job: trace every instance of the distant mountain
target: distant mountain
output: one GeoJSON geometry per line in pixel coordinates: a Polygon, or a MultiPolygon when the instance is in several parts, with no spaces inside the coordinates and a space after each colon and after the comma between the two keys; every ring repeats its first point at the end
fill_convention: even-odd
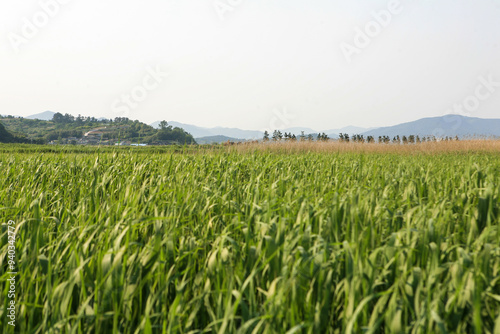
{"type": "Polygon", "coordinates": [[[223,143],[228,141],[233,142],[242,142],[246,140],[234,138],[219,135],[217,136],[210,136],[198,138],[194,138],[198,144],[204,144],[223,143]]]}
{"type": "Polygon", "coordinates": [[[47,111],[44,112],[32,115],[25,117],[27,119],[36,119],[48,121],[52,120],[53,116],[54,116],[55,112],[47,111]]]}
{"type": "MultiPolygon", "coordinates": [[[[259,139],[263,137],[263,132],[250,130],[243,130],[236,128],[228,128],[220,127],[210,128],[198,127],[198,126],[171,121],[167,123],[174,127],[178,127],[182,128],[196,138],[215,136],[224,136],[232,138],[251,139],[259,139]]],[[[160,121],[149,124],[155,128],[159,128],[160,121]]]]}
{"type": "Polygon", "coordinates": [[[232,128],[216,127],[211,129],[215,135],[221,135],[230,137],[234,138],[251,139],[259,139],[263,137],[263,132],[259,131],[251,130],[244,130],[237,128],[232,128]]]}
{"type": "Polygon", "coordinates": [[[430,136],[443,137],[449,136],[450,137],[477,137],[500,136],[500,119],[485,119],[468,117],[457,115],[447,115],[440,117],[424,118],[416,121],[404,123],[393,126],[379,128],[361,133],[365,136],[372,136],[376,137],[386,135],[390,137],[408,135],[430,136]]]}
{"type": "MultiPolygon", "coordinates": [[[[219,136],[223,136],[231,138],[238,138],[243,140],[262,139],[264,132],[255,130],[245,130],[237,128],[214,127],[212,128],[201,127],[189,124],[182,123],[171,121],[167,123],[172,126],[182,128],[196,138],[219,136]]],[[[283,133],[291,133],[299,136],[303,130],[305,134],[317,134],[318,131],[305,127],[294,127],[279,130],[283,133]]],[[[151,124],[149,124],[155,128],[159,128],[160,120],[151,124]]],[[[272,133],[270,133],[271,137],[272,133]]]]}
{"type": "MultiPolygon", "coordinates": [[[[474,118],[457,115],[447,115],[442,117],[424,118],[416,121],[404,123],[395,126],[376,128],[367,128],[352,126],[322,131],[318,131],[308,128],[296,127],[279,130],[283,133],[287,132],[299,136],[303,130],[306,136],[311,134],[315,137],[319,132],[326,133],[331,139],[337,139],[340,133],[346,133],[350,135],[359,134],[376,137],[385,135],[391,137],[399,135],[402,136],[417,135],[421,136],[452,137],[471,137],[500,136],[500,119],[486,119],[474,118]]],[[[175,122],[169,122],[169,125],[182,128],[193,135],[196,138],[220,136],[224,136],[230,138],[238,138],[247,140],[252,139],[260,139],[264,136],[262,131],[243,130],[236,128],[227,128],[221,127],[207,128],[175,122]]],[[[150,125],[154,127],[159,127],[159,121],[150,125]]]]}
{"type": "Polygon", "coordinates": [[[368,131],[376,129],[377,128],[366,128],[354,126],[349,126],[338,129],[332,129],[324,131],[330,138],[338,138],[339,134],[342,133],[346,133],[350,135],[357,134],[361,134],[368,131]]]}
{"type": "MultiPolygon", "coordinates": [[[[280,130],[282,133],[287,132],[287,133],[291,133],[297,136],[300,136],[302,132],[303,131],[305,135],[312,134],[316,134],[319,132],[315,130],[310,128],[304,127],[291,127],[293,128],[289,128],[281,130],[280,130]]],[[[272,135],[272,134],[273,133],[269,134],[272,135]]]]}

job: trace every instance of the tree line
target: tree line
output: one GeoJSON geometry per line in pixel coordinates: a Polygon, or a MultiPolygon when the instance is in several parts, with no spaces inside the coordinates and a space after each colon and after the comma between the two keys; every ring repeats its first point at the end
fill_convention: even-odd
{"type": "Polygon", "coordinates": [[[312,134],[305,135],[303,130],[298,137],[294,134],[285,132],[283,133],[279,130],[274,130],[271,138],[267,129],[264,133],[263,141],[268,141],[270,140],[275,141],[279,141],[283,140],[288,141],[315,141],[313,140],[320,141],[328,141],[330,138],[324,133],[318,133],[316,137],[312,134]]]}
{"type": "MultiPolygon", "coordinates": [[[[366,138],[362,135],[356,134],[349,137],[349,135],[345,133],[339,133],[339,141],[344,142],[351,142],[349,141],[360,143],[374,143],[376,142],[389,144],[387,143],[402,144],[415,144],[427,142],[434,142],[438,141],[438,138],[434,136],[428,136],[410,135],[408,136],[404,135],[400,137],[399,135],[393,137],[392,139],[388,136],[379,136],[377,141],[374,136],[367,136],[366,138]]],[[[459,139],[457,135],[455,138],[446,136],[445,138],[439,138],[439,140],[443,140],[448,141],[454,140],[458,141],[459,139]]]]}
{"type": "MultiPolygon", "coordinates": [[[[438,138],[434,136],[427,136],[411,135],[395,136],[391,139],[388,135],[380,136],[376,137],[370,135],[365,137],[364,135],[356,134],[350,136],[346,133],[340,133],[338,141],[346,143],[350,142],[361,143],[379,143],[410,144],[415,144],[427,142],[434,142],[438,141],[438,138]]],[[[330,140],[329,136],[324,133],[319,133],[316,135],[311,134],[305,135],[303,130],[298,137],[294,134],[285,132],[283,133],[279,130],[274,130],[272,135],[272,137],[266,129],[263,137],[263,141],[283,141],[281,140],[290,141],[326,141],[330,140]]],[[[439,140],[450,141],[454,140],[458,141],[459,140],[458,136],[452,137],[447,136],[444,138],[439,138],[439,140]]]]}

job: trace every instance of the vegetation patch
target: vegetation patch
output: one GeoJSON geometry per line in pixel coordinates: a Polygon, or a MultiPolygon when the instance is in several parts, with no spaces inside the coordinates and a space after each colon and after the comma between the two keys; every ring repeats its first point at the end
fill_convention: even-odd
{"type": "MultiPolygon", "coordinates": [[[[142,148],[115,149],[87,148],[85,152],[27,152],[24,147],[9,146],[0,157],[1,222],[15,221],[17,237],[16,330],[23,333],[50,332],[113,333],[202,333],[286,333],[498,333],[500,329],[500,157],[498,153],[391,154],[376,152],[295,151],[292,155],[281,151],[221,149],[181,155],[170,151],[140,153],[142,148]]],[[[1,224],[0,263],[0,291],[7,290],[7,227],[1,224]]],[[[0,309],[0,331],[7,333],[6,306],[0,309]]]]}

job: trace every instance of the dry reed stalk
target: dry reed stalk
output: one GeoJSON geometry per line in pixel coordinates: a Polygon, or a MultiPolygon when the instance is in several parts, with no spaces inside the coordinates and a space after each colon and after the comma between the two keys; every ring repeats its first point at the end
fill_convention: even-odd
{"type": "Polygon", "coordinates": [[[301,141],[294,142],[290,141],[286,142],[268,142],[252,143],[230,146],[226,150],[244,153],[257,151],[279,153],[300,153],[304,152],[343,153],[384,153],[407,154],[431,154],[454,153],[478,153],[482,152],[491,153],[500,153],[500,140],[465,140],[461,141],[448,141],[428,142],[416,144],[399,144],[369,143],[341,142],[337,141],[319,142],[299,142],[301,141]]]}

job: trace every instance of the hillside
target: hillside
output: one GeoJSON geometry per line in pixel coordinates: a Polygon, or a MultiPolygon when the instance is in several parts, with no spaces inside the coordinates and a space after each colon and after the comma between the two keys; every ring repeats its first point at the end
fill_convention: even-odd
{"type": "Polygon", "coordinates": [[[14,136],[9,132],[7,130],[3,125],[3,124],[0,123],[0,142],[3,143],[9,143],[14,141],[14,136]]]}
{"type": "Polygon", "coordinates": [[[10,116],[4,117],[0,117],[0,121],[8,131],[21,134],[27,137],[27,140],[39,143],[78,144],[104,144],[113,145],[116,143],[126,144],[137,143],[144,143],[154,145],[179,144],[194,144],[196,143],[193,137],[182,129],[177,127],[172,127],[165,122],[162,128],[156,129],[144,123],[126,118],[104,119],[105,118],[98,119],[91,117],[74,116],[66,114],[55,113],[51,120],[30,119],[10,116]]]}
{"type": "Polygon", "coordinates": [[[22,143],[27,142],[27,139],[20,136],[16,134],[13,134],[6,129],[4,125],[0,122],[0,143],[22,143]]]}

